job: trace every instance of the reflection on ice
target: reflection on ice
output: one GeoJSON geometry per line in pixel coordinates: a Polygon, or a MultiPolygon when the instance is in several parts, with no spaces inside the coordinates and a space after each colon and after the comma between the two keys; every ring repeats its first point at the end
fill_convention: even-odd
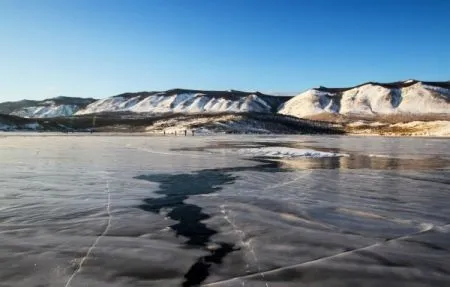
{"type": "Polygon", "coordinates": [[[293,159],[285,159],[279,160],[281,166],[285,168],[302,169],[364,169],[387,170],[429,170],[443,168],[450,165],[450,161],[438,158],[432,159],[409,159],[385,157],[375,157],[357,154],[345,157],[326,157],[318,159],[310,159],[312,160],[304,159],[299,160],[293,159]]]}

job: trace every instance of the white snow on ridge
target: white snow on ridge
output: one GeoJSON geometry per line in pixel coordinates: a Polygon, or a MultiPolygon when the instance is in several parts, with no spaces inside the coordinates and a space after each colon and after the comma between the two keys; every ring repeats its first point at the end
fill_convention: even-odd
{"type": "MultiPolygon", "coordinates": [[[[278,113],[298,117],[305,117],[323,114],[361,115],[418,114],[450,114],[450,89],[440,87],[446,85],[433,86],[432,82],[418,82],[409,80],[404,82],[410,86],[394,83],[398,88],[391,88],[377,84],[366,84],[341,92],[324,88],[310,89],[290,99],[278,108],[278,113]]],[[[160,114],[165,113],[216,113],[229,112],[233,113],[246,112],[273,113],[275,101],[269,100],[259,94],[234,94],[229,97],[227,92],[215,93],[175,90],[165,92],[154,93],[147,96],[143,94],[128,94],[132,96],[116,96],[96,101],[81,109],[80,107],[91,101],[79,102],[74,102],[47,100],[35,105],[15,110],[10,114],[22,117],[31,118],[65,117],[74,115],[78,115],[107,112],[127,112],[160,114]],[[176,95],[173,91],[179,91],[176,95]]]]}
{"type": "Polygon", "coordinates": [[[131,103],[133,103],[134,98],[128,99],[126,99],[122,97],[112,97],[108,98],[96,101],[87,106],[86,108],[75,113],[78,114],[84,114],[101,112],[106,111],[111,112],[115,111],[119,111],[126,108],[126,107],[130,106],[131,103]]]}
{"type": "Polygon", "coordinates": [[[401,88],[387,88],[380,85],[372,84],[368,84],[344,91],[340,95],[321,91],[314,89],[309,90],[289,100],[279,109],[279,113],[293,116],[302,117],[325,113],[337,113],[345,115],[355,114],[364,115],[405,113],[412,114],[450,114],[450,103],[446,99],[450,94],[448,89],[427,85],[419,82],[410,86],[401,88]]]}
{"type": "Polygon", "coordinates": [[[182,93],[178,94],[172,95],[157,94],[151,95],[140,100],[136,97],[131,99],[126,99],[122,97],[114,97],[101,100],[88,105],[85,109],[78,111],[77,115],[103,112],[128,111],[139,113],[162,113],[177,112],[181,113],[218,112],[271,112],[272,107],[257,95],[253,94],[246,97],[241,97],[237,99],[231,99],[224,97],[216,97],[210,96],[200,93],[182,93]]]}
{"type": "Polygon", "coordinates": [[[420,82],[409,87],[403,88],[401,89],[402,99],[397,111],[408,113],[415,113],[419,114],[436,113],[446,114],[450,113],[450,103],[446,101],[442,98],[437,97],[432,93],[441,93],[438,91],[447,90],[437,87],[433,87],[433,89],[428,85],[424,85],[420,82]]]}
{"type": "Polygon", "coordinates": [[[28,118],[39,118],[60,117],[64,117],[73,115],[78,109],[78,105],[51,105],[49,106],[38,106],[26,107],[15,111],[10,114],[13,115],[28,118]]]}
{"type": "Polygon", "coordinates": [[[337,157],[348,156],[345,154],[340,154],[336,153],[324,152],[319,151],[310,149],[301,149],[285,147],[261,147],[259,148],[251,148],[239,149],[238,153],[245,156],[259,157],[278,158],[314,158],[333,157],[337,157]]]}
{"type": "Polygon", "coordinates": [[[345,114],[368,114],[377,113],[388,114],[393,112],[394,106],[392,102],[393,98],[396,94],[396,91],[376,85],[369,84],[363,86],[346,91],[342,95],[341,106],[340,113],[345,114]]]}
{"type": "Polygon", "coordinates": [[[316,89],[311,89],[307,91],[302,93],[283,104],[279,109],[279,113],[288,115],[299,116],[306,116],[321,113],[326,111],[332,113],[336,113],[339,111],[339,107],[337,105],[335,97],[336,95],[332,93],[320,91],[316,89]]]}

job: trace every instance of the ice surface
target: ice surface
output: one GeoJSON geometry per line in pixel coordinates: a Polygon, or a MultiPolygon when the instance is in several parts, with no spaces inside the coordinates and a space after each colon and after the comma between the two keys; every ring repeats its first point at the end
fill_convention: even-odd
{"type": "Polygon", "coordinates": [[[273,136],[149,137],[144,136],[64,135],[65,136],[3,133],[0,137],[0,257],[4,263],[0,271],[0,286],[194,286],[199,283],[209,286],[393,286],[450,286],[450,242],[449,171],[450,147],[446,139],[291,136],[287,137],[273,136]],[[309,158],[301,157],[286,161],[254,160],[235,151],[241,149],[263,149],[270,146],[350,155],[346,157],[309,158]]]}

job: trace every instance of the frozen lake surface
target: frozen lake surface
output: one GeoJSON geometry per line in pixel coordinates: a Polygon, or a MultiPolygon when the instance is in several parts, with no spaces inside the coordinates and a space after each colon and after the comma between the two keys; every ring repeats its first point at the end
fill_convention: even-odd
{"type": "Polygon", "coordinates": [[[450,286],[450,145],[448,139],[323,136],[237,136],[169,137],[78,135],[17,135],[6,133],[0,135],[0,286],[199,286],[399,286],[450,286]]]}

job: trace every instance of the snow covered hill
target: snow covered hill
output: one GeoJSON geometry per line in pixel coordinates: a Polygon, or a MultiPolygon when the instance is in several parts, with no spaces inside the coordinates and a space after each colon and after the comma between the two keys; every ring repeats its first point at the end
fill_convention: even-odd
{"type": "Polygon", "coordinates": [[[321,87],[308,90],[302,93],[288,101],[280,107],[279,113],[299,117],[307,117],[327,113],[341,114],[350,116],[355,115],[369,116],[374,115],[405,114],[450,114],[450,82],[422,82],[414,80],[384,84],[371,82],[350,88],[329,88],[321,87]]]}
{"type": "Polygon", "coordinates": [[[94,99],[75,98],[67,97],[58,97],[56,98],[48,99],[41,101],[36,101],[24,100],[16,102],[10,102],[0,103],[0,113],[12,115],[27,118],[40,118],[61,117],[70,116],[79,110],[84,108],[89,104],[95,101],[94,99]]]}
{"type": "Polygon", "coordinates": [[[381,83],[371,82],[348,88],[331,88],[321,87],[308,90],[294,97],[269,95],[256,92],[245,92],[232,90],[226,91],[212,91],[177,89],[159,92],[126,93],[99,100],[61,97],[40,101],[25,101],[0,103],[0,113],[29,118],[43,118],[75,116],[105,113],[129,113],[143,115],[150,117],[163,114],[181,114],[254,113],[281,114],[303,118],[321,119],[327,116],[343,115],[352,120],[371,116],[402,115],[408,114],[413,121],[419,115],[438,115],[445,120],[448,114],[450,118],[450,82],[423,82],[415,80],[390,83],[385,84],[381,83]]]}
{"type": "Polygon", "coordinates": [[[110,112],[120,112],[151,113],[157,114],[166,113],[211,113],[234,112],[248,112],[273,113],[277,111],[279,106],[291,97],[283,97],[266,95],[258,92],[253,93],[237,91],[209,91],[191,90],[175,89],[162,92],[151,92],[131,93],[123,94],[94,102],[76,113],[76,115],[110,112]]]}

